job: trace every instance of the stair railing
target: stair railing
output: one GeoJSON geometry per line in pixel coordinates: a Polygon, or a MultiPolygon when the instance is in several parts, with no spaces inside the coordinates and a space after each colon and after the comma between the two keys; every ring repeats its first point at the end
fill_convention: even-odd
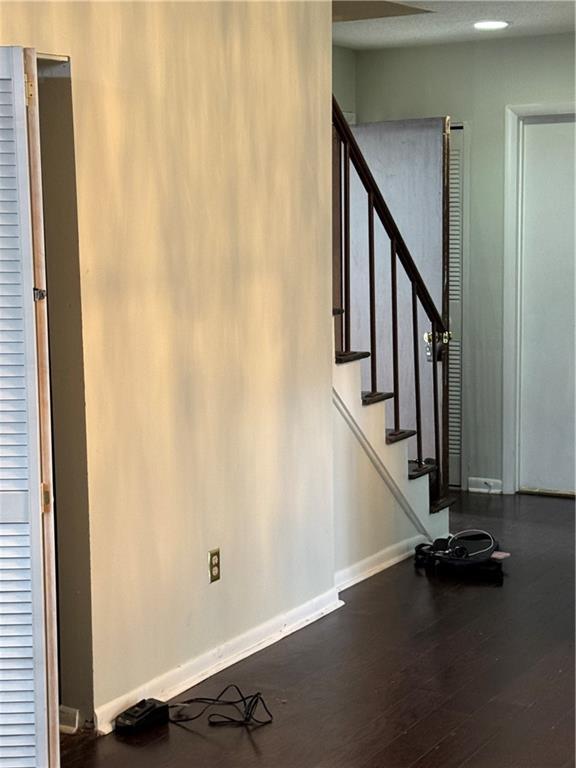
{"type": "MultiPolygon", "coordinates": [[[[421,338],[418,323],[418,306],[422,306],[429,323],[428,339],[432,350],[433,417],[436,476],[432,493],[432,503],[448,497],[448,321],[439,312],[387,205],[351,130],[335,98],[333,98],[333,112],[334,170],[338,175],[333,198],[335,250],[333,268],[333,281],[336,351],[342,353],[351,352],[351,274],[350,251],[351,230],[350,225],[350,167],[353,166],[367,194],[368,202],[368,263],[369,287],[370,367],[371,394],[378,394],[378,373],[376,300],[377,290],[376,279],[374,223],[377,215],[390,241],[392,360],[394,415],[394,433],[401,434],[400,413],[400,389],[398,335],[398,306],[397,273],[399,264],[411,283],[412,338],[414,362],[414,399],[416,434],[416,453],[418,467],[425,467],[422,442],[422,409],[419,348],[421,338]],[[439,383],[438,366],[439,359],[443,364],[443,376],[439,383]],[[439,386],[442,386],[442,402],[440,403],[439,386]]],[[[445,317],[447,303],[443,301],[445,317]]]]}

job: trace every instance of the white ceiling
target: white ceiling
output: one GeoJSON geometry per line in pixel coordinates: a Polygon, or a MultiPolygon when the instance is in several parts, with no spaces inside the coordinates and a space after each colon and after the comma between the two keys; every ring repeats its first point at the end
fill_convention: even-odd
{"type": "Polygon", "coordinates": [[[333,44],[355,49],[370,49],[493,39],[505,37],[526,36],[575,31],[575,3],[571,0],[510,0],[503,2],[492,0],[481,2],[474,0],[434,0],[419,2],[412,0],[402,0],[403,5],[415,7],[432,12],[414,15],[333,23],[333,44]],[[504,30],[487,32],[475,31],[472,24],[480,20],[505,20],[512,24],[504,30]]]}

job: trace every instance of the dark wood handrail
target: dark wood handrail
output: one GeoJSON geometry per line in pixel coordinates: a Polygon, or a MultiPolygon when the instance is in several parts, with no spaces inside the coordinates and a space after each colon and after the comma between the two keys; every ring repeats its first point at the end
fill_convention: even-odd
{"type": "Polygon", "coordinates": [[[429,319],[436,327],[437,332],[442,333],[447,330],[442,318],[434,302],[403,238],[398,228],[349,126],[335,98],[333,96],[333,123],[356,170],[360,179],[373,202],[373,207],[390,239],[395,245],[395,250],[407,276],[416,289],[418,298],[429,319]]]}

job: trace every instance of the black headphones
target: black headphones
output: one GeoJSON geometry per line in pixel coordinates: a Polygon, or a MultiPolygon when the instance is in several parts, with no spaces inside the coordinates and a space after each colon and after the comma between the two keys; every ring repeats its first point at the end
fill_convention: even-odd
{"type": "Polygon", "coordinates": [[[469,557],[469,553],[467,548],[461,544],[449,550],[450,555],[460,559],[464,559],[469,557]]]}
{"type": "Polygon", "coordinates": [[[491,554],[497,547],[496,542],[492,535],[486,531],[478,529],[468,529],[451,535],[447,538],[436,539],[432,546],[432,551],[437,555],[460,560],[465,559],[472,559],[482,555],[489,558],[491,554]],[[462,540],[475,541],[486,540],[486,546],[477,551],[471,553],[462,540]]]}

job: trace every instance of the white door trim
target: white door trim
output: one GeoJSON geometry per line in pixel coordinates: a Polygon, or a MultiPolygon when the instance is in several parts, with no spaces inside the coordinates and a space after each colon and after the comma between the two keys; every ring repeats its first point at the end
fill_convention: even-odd
{"type": "Polygon", "coordinates": [[[504,259],[503,290],[503,380],[502,401],[503,405],[502,436],[503,461],[502,465],[503,493],[512,494],[519,490],[518,458],[519,454],[519,337],[521,320],[520,315],[521,247],[520,239],[522,174],[523,124],[528,117],[550,117],[575,114],[575,102],[551,104],[535,104],[505,107],[505,182],[504,205],[504,259]]]}

